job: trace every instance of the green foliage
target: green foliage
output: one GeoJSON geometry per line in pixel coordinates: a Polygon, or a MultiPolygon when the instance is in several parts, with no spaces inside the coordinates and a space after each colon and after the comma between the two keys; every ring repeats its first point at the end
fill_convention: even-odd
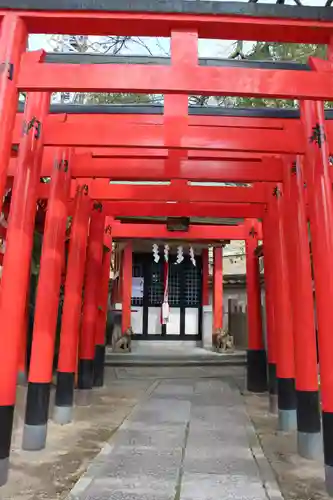
{"type": "Polygon", "coordinates": [[[151,103],[151,99],[149,95],[142,94],[120,93],[112,93],[114,94],[106,93],[92,93],[90,94],[86,94],[86,102],[90,104],[147,104],[151,103]]]}
{"type": "Polygon", "coordinates": [[[284,61],[291,61],[306,64],[310,56],[313,56],[322,58],[326,58],[326,46],[322,45],[298,43],[300,44],[290,43],[262,42],[256,42],[250,52],[244,56],[249,60],[261,60],[284,61]]]}
{"type": "Polygon", "coordinates": [[[238,97],[235,101],[234,107],[247,108],[261,108],[265,107],[280,108],[291,108],[296,107],[296,103],[292,100],[280,99],[260,98],[242,97],[238,97]]]}
{"type": "MultiPolygon", "coordinates": [[[[255,42],[251,49],[245,53],[244,48],[244,41],[238,41],[235,45],[235,51],[231,54],[230,58],[237,59],[257,61],[286,61],[306,64],[310,56],[326,59],[326,46],[322,45],[301,43],[297,44],[291,43],[263,42],[255,42]]],[[[218,104],[224,106],[258,108],[266,107],[283,108],[296,108],[298,104],[297,101],[282,99],[242,97],[232,98],[228,97],[217,98],[218,104]]],[[[331,103],[326,103],[326,107],[331,107],[331,103]]]]}

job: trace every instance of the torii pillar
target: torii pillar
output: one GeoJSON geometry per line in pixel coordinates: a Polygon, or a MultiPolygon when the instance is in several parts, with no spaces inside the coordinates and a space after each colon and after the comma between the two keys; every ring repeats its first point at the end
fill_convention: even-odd
{"type": "Polygon", "coordinates": [[[50,93],[28,93],[24,116],[24,126],[20,144],[16,173],[14,181],[10,213],[6,241],[6,251],[4,257],[4,264],[1,282],[0,319],[1,329],[3,333],[1,337],[0,364],[0,486],[7,482],[16,392],[17,371],[19,356],[19,349],[23,336],[22,332],[25,325],[26,301],[29,283],[31,257],[37,200],[37,193],[41,172],[43,148],[43,130],[50,103],[50,93]]]}
{"type": "Polygon", "coordinates": [[[214,257],[213,276],[213,318],[212,341],[212,345],[215,346],[217,331],[223,328],[223,247],[221,246],[219,247],[214,247],[213,252],[214,257]]]}
{"type": "Polygon", "coordinates": [[[262,225],[264,241],[264,278],[265,288],[266,326],[267,346],[268,370],[269,412],[275,415],[278,411],[277,392],[277,362],[276,335],[276,312],[275,295],[274,248],[274,224],[272,211],[268,208],[264,214],[262,225]]]}
{"type": "Polygon", "coordinates": [[[316,307],[318,328],[319,361],[320,367],[322,415],[325,473],[327,493],[333,497],[333,381],[332,360],[333,340],[332,336],[333,314],[333,308],[332,304],[333,294],[333,209],[332,183],[329,162],[329,148],[325,126],[323,102],[305,101],[300,103],[301,111],[301,119],[305,134],[304,142],[305,148],[304,167],[308,193],[308,199],[312,254],[314,274],[316,307]]]}
{"type": "Polygon", "coordinates": [[[274,318],[275,328],[277,355],[277,378],[278,400],[279,429],[283,431],[288,431],[295,430],[297,426],[296,409],[295,375],[294,360],[294,349],[293,334],[292,311],[290,300],[289,275],[289,271],[287,263],[286,246],[286,237],[283,218],[284,216],[284,206],[285,200],[282,185],[278,184],[272,190],[270,194],[269,204],[269,208],[272,212],[272,234],[274,238],[274,310],[276,314],[274,318]]]}
{"type": "Polygon", "coordinates": [[[51,180],[51,188],[46,217],[36,301],[31,358],[30,362],[25,421],[22,449],[30,451],[44,449],[46,442],[50,394],[53,370],[55,339],[59,306],[59,300],[63,259],[65,248],[65,237],[68,209],[68,205],[70,186],[70,162],[71,150],[60,148],[55,159],[51,180]]]}
{"type": "Polygon", "coordinates": [[[94,201],[93,209],[90,221],[89,234],[87,253],[86,275],[84,291],[84,298],[82,319],[81,334],[79,348],[78,389],[89,390],[93,388],[93,370],[95,354],[95,334],[98,311],[98,298],[100,274],[102,265],[105,221],[105,217],[102,204],[94,201]]]}
{"type": "Polygon", "coordinates": [[[53,420],[57,423],[64,425],[72,421],[73,415],[74,395],[75,377],[77,370],[79,336],[82,308],[82,296],[83,286],[89,223],[89,218],[91,207],[91,201],[89,197],[89,189],[87,185],[78,185],[74,205],[74,212],[70,237],[65,286],[65,293],[61,329],[56,392],[54,413],[53,420]]]}
{"type": "Polygon", "coordinates": [[[132,251],[132,242],[127,242],[125,247],[123,251],[122,270],[122,284],[121,288],[122,296],[122,333],[124,334],[129,327],[131,327],[131,309],[132,287],[132,264],[133,260],[132,251]]]}
{"type": "Polygon", "coordinates": [[[207,248],[202,250],[202,305],[205,306],[209,305],[209,249],[207,248]]]}
{"type": "Polygon", "coordinates": [[[95,334],[95,347],[94,370],[94,374],[93,385],[96,387],[102,387],[104,383],[105,350],[105,340],[107,316],[107,310],[109,289],[110,273],[112,250],[112,239],[109,243],[109,247],[104,246],[103,251],[103,259],[101,269],[99,290],[98,291],[98,306],[96,327],[95,334]]]}
{"type": "Polygon", "coordinates": [[[287,256],[290,278],[289,282],[290,288],[290,298],[292,306],[295,359],[295,379],[296,385],[297,407],[298,452],[303,458],[314,459],[321,457],[322,451],[321,426],[319,404],[317,354],[312,276],[306,208],[303,169],[303,160],[300,156],[295,162],[287,161],[284,170],[284,184],[286,200],[285,207],[286,211],[284,219],[286,227],[287,243],[287,256]]]}
{"type": "Polygon", "coordinates": [[[18,94],[17,84],[20,67],[21,56],[27,48],[28,34],[24,20],[14,12],[7,12],[3,18],[1,23],[0,44],[0,63],[4,65],[4,69],[0,74],[0,114],[1,118],[0,141],[0,213],[1,213],[7,178],[7,171],[11,155],[12,143],[12,135],[16,117],[17,110],[18,94]]]}
{"type": "Polygon", "coordinates": [[[246,219],[245,224],[247,235],[245,242],[246,250],[246,273],[247,295],[248,344],[247,357],[247,389],[252,392],[256,392],[260,393],[267,391],[267,367],[266,352],[263,339],[261,308],[261,299],[260,276],[259,272],[258,259],[255,253],[258,243],[258,221],[255,219],[246,219]]]}

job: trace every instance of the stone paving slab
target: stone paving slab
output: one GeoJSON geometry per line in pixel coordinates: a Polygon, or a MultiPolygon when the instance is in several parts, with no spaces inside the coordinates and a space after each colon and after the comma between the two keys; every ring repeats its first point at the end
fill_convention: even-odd
{"type": "Polygon", "coordinates": [[[117,433],[118,434],[113,437],[113,441],[117,439],[119,433],[125,430],[138,431],[146,432],[148,431],[152,433],[155,432],[164,430],[168,431],[172,431],[181,430],[185,433],[186,423],[184,422],[166,422],[157,424],[155,423],[148,426],[146,423],[140,420],[139,421],[135,420],[131,421],[126,421],[119,429],[117,433]]]}
{"type": "Polygon", "coordinates": [[[214,430],[206,428],[199,427],[195,428],[191,425],[190,433],[188,437],[186,450],[188,454],[192,446],[198,449],[202,447],[206,447],[210,449],[219,449],[226,446],[230,445],[241,446],[246,448],[248,445],[248,441],[247,436],[244,436],[244,433],[236,432],[231,433],[223,432],[219,429],[214,430]]]}
{"type": "Polygon", "coordinates": [[[175,482],[164,479],[154,479],[140,475],[124,478],[113,478],[94,480],[79,498],[81,500],[174,500],[175,494],[175,482]]]}
{"type": "MultiPolygon", "coordinates": [[[[191,425],[192,429],[201,430],[206,430],[207,432],[210,430],[220,431],[222,434],[226,432],[226,423],[230,421],[224,417],[220,419],[220,422],[217,418],[215,419],[210,419],[204,417],[200,418],[196,416],[191,420],[191,425]]],[[[232,418],[231,415],[233,426],[238,426],[243,429],[243,420],[237,419],[236,417],[232,418]]],[[[244,434],[244,430],[238,429],[233,429],[232,434],[244,434]]]]}
{"type": "Polygon", "coordinates": [[[132,421],[139,421],[144,423],[149,428],[150,425],[160,425],[172,423],[177,423],[181,424],[188,421],[190,417],[191,405],[189,401],[179,401],[175,399],[171,400],[158,400],[148,401],[144,407],[137,410],[132,416],[132,421]]]}
{"type": "Polygon", "coordinates": [[[270,467],[255,439],[255,433],[246,413],[242,398],[237,388],[227,380],[206,379],[199,381],[168,380],[157,385],[148,397],[140,403],[99,455],[73,490],[68,500],[255,500],[282,500],[276,483],[270,471],[270,467]],[[269,491],[274,491],[274,497],[269,495],[269,491]]]}
{"type": "Polygon", "coordinates": [[[149,429],[147,427],[139,430],[130,428],[120,430],[115,437],[115,442],[125,445],[155,447],[162,449],[168,449],[178,447],[183,448],[185,441],[185,434],[186,426],[174,426],[161,426],[161,428],[149,429]]]}
{"type": "Polygon", "coordinates": [[[249,484],[244,476],[230,475],[207,474],[197,473],[196,474],[185,472],[182,482],[181,496],[179,500],[268,500],[261,485],[259,482],[249,484]]]}
{"type": "Polygon", "coordinates": [[[230,457],[226,454],[221,456],[201,456],[201,454],[194,454],[185,459],[184,469],[190,473],[199,473],[215,475],[226,475],[230,476],[237,475],[243,475],[249,482],[253,479],[259,480],[259,474],[256,466],[253,461],[253,459],[237,457],[230,457]]]}
{"type": "Polygon", "coordinates": [[[145,404],[144,409],[139,409],[135,411],[133,415],[136,416],[140,411],[151,412],[157,411],[162,413],[167,419],[171,418],[171,419],[182,422],[188,419],[191,410],[191,406],[190,401],[182,400],[176,400],[170,397],[164,399],[156,398],[154,394],[154,397],[150,398],[145,404]]]}
{"type": "Polygon", "coordinates": [[[173,450],[162,450],[145,447],[140,448],[130,447],[123,447],[114,450],[110,457],[109,456],[94,474],[99,478],[125,478],[137,475],[151,477],[162,478],[176,482],[181,464],[182,452],[181,448],[173,450]]]}
{"type": "Polygon", "coordinates": [[[169,383],[170,384],[161,383],[156,389],[154,392],[154,397],[162,395],[172,396],[173,397],[178,396],[182,397],[183,396],[192,396],[194,389],[193,384],[179,385],[177,383],[177,385],[169,383]]]}

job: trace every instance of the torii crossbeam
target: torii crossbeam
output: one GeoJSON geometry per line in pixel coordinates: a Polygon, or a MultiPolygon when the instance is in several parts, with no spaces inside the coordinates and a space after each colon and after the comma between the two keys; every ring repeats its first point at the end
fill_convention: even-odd
{"type": "MultiPolygon", "coordinates": [[[[333,200],[329,142],[332,138],[332,123],[324,118],[323,101],[333,101],[332,44],[333,15],[331,9],[264,5],[206,1],[192,2],[177,0],[170,2],[96,0],[0,0],[0,118],[0,205],[7,186],[13,186],[1,288],[0,319],[1,330],[0,369],[0,485],[7,479],[16,390],[17,360],[26,306],[28,281],[37,197],[48,200],[35,320],[24,435],[24,447],[45,447],[54,345],[54,336],[64,242],[63,238],[69,210],[73,215],[69,248],[56,399],[57,419],[70,422],[79,349],[79,389],[92,388],[95,347],[102,348],[110,257],[103,256],[106,214],[98,200],[103,200],[112,217],[123,217],[137,206],[137,214],[194,214],[230,214],[262,216],[263,224],[267,318],[267,343],[271,396],[275,397],[277,387],[280,428],[290,431],[297,414],[298,452],[309,457],[320,437],[319,400],[322,405],[325,472],[328,492],[333,496],[333,384],[331,358],[332,347],[333,299],[333,200]],[[96,35],[161,36],[171,37],[171,58],[146,64],[139,60],[63,60],[58,56],[25,52],[28,33],[60,33],[96,35]],[[307,65],[205,60],[198,59],[198,39],[211,38],[328,44],[328,61],[310,59],[307,65]],[[50,91],[164,93],[164,113],[146,113],[142,116],[91,115],[49,114],[50,91]],[[189,95],[273,97],[300,101],[300,112],[277,120],[259,116],[196,116],[187,108],[189,95]],[[166,185],[152,186],[115,185],[115,180],[148,180],[160,176],[166,185]],[[204,180],[251,183],[247,187],[196,186],[192,182],[204,180]],[[319,398],[312,269],[315,283],[321,389],[319,398]],[[28,97],[22,128],[22,116],[17,114],[17,91],[27,91],[28,97]],[[51,175],[51,185],[42,185],[39,177],[51,175]],[[103,293],[100,297],[97,277],[101,279],[103,293]],[[80,343],[78,339],[82,313],[82,327],[80,343]],[[42,158],[44,146],[51,151],[42,158]],[[309,250],[309,226],[311,234],[311,257],[309,250]],[[76,148],[72,166],[71,148],[76,148]],[[85,278],[83,315],[82,292],[85,278]]],[[[246,220],[245,224],[231,228],[199,228],[190,224],[189,235],[205,237],[234,235],[246,237],[249,322],[248,389],[266,388],[266,354],[260,322],[260,287],[255,250],[260,234],[257,220],[246,220]]],[[[114,232],[122,239],[167,234],[165,226],[115,223],[114,232]]],[[[215,248],[216,266],[214,278],[214,329],[221,326],[215,319],[222,316],[222,280],[222,248],[215,248]]],[[[124,273],[126,312],[131,308],[132,251],[128,244],[124,251],[124,273]]],[[[124,326],[131,326],[127,315],[124,326]]]]}

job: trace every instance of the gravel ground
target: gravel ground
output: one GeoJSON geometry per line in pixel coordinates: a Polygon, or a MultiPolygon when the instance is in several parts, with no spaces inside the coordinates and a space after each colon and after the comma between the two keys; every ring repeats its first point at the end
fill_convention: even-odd
{"type": "Polygon", "coordinates": [[[285,433],[277,432],[277,417],[272,415],[267,412],[268,404],[268,399],[267,395],[259,395],[245,394],[245,399],[248,413],[255,427],[259,440],[264,452],[274,471],[278,483],[285,500],[328,500],[330,497],[326,494],[324,486],[324,471],[322,462],[311,461],[303,459],[297,455],[297,450],[296,433],[285,433]]]}
{"type": "MultiPolygon", "coordinates": [[[[107,370],[107,387],[93,391],[91,406],[75,408],[75,423],[67,426],[57,426],[50,421],[47,446],[43,452],[25,452],[21,450],[23,418],[26,388],[18,388],[17,402],[11,461],[12,465],[9,482],[0,492],[0,500],[64,500],[73,486],[86,470],[88,465],[158,378],[169,378],[218,377],[226,374],[237,382],[239,387],[243,388],[245,370],[241,367],[210,367],[199,368],[167,368],[161,369],[145,368],[107,370]]],[[[244,397],[248,413],[253,423],[265,455],[270,463],[285,500],[328,500],[324,487],[323,463],[304,460],[296,454],[296,433],[277,433],[277,418],[267,413],[268,403],[267,395],[258,396],[245,393],[244,397]]]]}
{"type": "Polygon", "coordinates": [[[18,387],[15,421],[15,431],[13,435],[10,476],[7,485],[0,490],[0,500],[63,500],[86,469],[90,462],[102,448],[104,444],[118,428],[150,386],[153,381],[135,380],[113,380],[111,368],[107,377],[108,386],[101,389],[93,389],[91,406],[75,408],[75,423],[61,427],[49,421],[47,446],[45,450],[37,452],[26,452],[21,450],[25,395],[27,389],[18,387]]]}

